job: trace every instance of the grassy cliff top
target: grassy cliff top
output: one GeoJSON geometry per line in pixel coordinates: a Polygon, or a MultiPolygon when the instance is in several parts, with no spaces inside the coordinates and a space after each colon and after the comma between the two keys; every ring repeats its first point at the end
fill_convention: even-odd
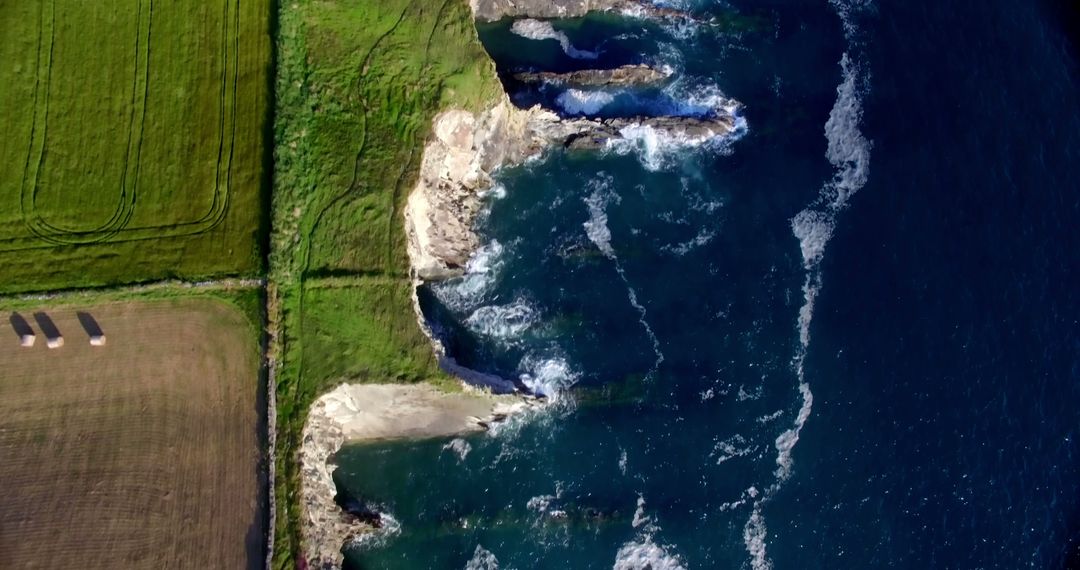
{"type": "Polygon", "coordinates": [[[278,426],[274,568],[293,568],[300,554],[298,476],[295,454],[308,407],[317,396],[341,382],[394,382],[445,381],[413,311],[403,216],[405,201],[416,182],[423,149],[436,113],[450,106],[478,111],[493,105],[504,96],[492,64],[479,42],[466,0],[427,1],[423,0],[302,0],[280,5],[275,140],[275,181],[273,194],[270,278],[278,290],[272,297],[281,331],[277,348],[280,366],[277,380],[278,426]]]}

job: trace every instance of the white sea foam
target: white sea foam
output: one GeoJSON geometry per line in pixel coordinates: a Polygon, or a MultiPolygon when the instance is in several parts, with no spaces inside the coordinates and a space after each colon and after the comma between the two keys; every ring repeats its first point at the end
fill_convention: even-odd
{"type": "Polygon", "coordinates": [[[743,491],[740,500],[722,503],[719,508],[720,511],[727,511],[736,509],[743,506],[754,499],[760,494],[756,487],[752,486],[743,491]]]}
{"type": "MultiPolygon", "coordinates": [[[[842,80],[837,89],[837,96],[824,129],[828,144],[826,157],[835,170],[834,177],[822,187],[815,202],[795,216],[791,222],[793,234],[799,241],[806,277],[802,288],[804,300],[797,317],[799,344],[792,361],[801,400],[798,412],[790,427],[777,437],[774,444],[777,451],[775,481],[755,503],[752,513],[744,528],[744,540],[754,570],[769,570],[772,566],[766,554],[766,530],[761,508],[791,476],[793,467],[792,452],[812,412],[813,394],[806,378],[804,365],[810,342],[810,330],[816,300],[822,286],[821,263],[828,243],[834,232],[839,214],[846,208],[851,197],[865,185],[869,177],[871,142],[861,133],[862,95],[866,88],[867,79],[846,51],[840,61],[842,80]]],[[[842,20],[850,48],[857,32],[854,22],[854,12],[871,4],[866,0],[830,0],[842,20]]]]}
{"type": "Polygon", "coordinates": [[[729,153],[733,142],[748,133],[748,123],[740,113],[741,105],[736,101],[726,96],[715,83],[702,83],[680,78],[663,88],[661,97],[636,95],[632,92],[621,93],[619,97],[632,99],[636,105],[646,109],[645,114],[652,116],[702,117],[731,116],[735,124],[730,132],[714,132],[707,130],[689,133],[675,129],[658,129],[640,122],[634,122],[620,129],[620,137],[608,140],[606,149],[621,154],[637,152],[644,167],[652,171],[657,171],[676,163],[685,153],[687,148],[704,147],[713,152],[729,153]]]}
{"type": "Polygon", "coordinates": [[[612,570],[685,570],[683,563],[677,555],[669,552],[667,548],[656,544],[651,537],[647,536],[635,541],[627,542],[619,548],[612,570]]]}
{"type": "Polygon", "coordinates": [[[566,34],[555,29],[550,22],[531,19],[522,19],[514,22],[511,27],[512,33],[533,40],[543,40],[552,39],[558,41],[564,52],[569,56],[576,59],[596,59],[598,54],[590,51],[580,50],[574,47],[566,34]]]}
{"type": "Polygon", "coordinates": [[[583,225],[588,237],[607,258],[614,258],[615,254],[611,244],[612,237],[608,224],[606,209],[611,202],[618,203],[621,199],[610,190],[611,181],[609,177],[604,177],[592,183],[594,191],[585,200],[589,213],[589,218],[583,225]]]}
{"type": "Polygon", "coordinates": [[[733,114],[740,108],[738,102],[726,96],[717,84],[712,82],[704,82],[683,76],[664,87],[662,91],[666,97],[657,110],[661,113],[679,116],[706,116],[720,113],[733,114]]]}
{"type": "Polygon", "coordinates": [[[862,116],[862,106],[861,93],[865,88],[865,81],[858,66],[852,61],[848,54],[844,53],[841,60],[843,80],[837,90],[837,98],[825,127],[828,146],[826,155],[830,162],[838,171],[827,194],[833,199],[830,208],[835,211],[845,207],[849,198],[865,185],[869,176],[870,153],[872,145],[861,132],[859,127],[862,116]]]}
{"type": "Polygon", "coordinates": [[[474,310],[482,302],[484,297],[494,286],[500,269],[504,263],[503,259],[506,249],[498,240],[491,240],[473,253],[466,265],[465,272],[461,278],[441,283],[434,286],[433,290],[440,300],[454,311],[465,312],[474,310]]]}
{"type": "Polygon", "coordinates": [[[496,184],[489,188],[490,189],[483,190],[478,194],[481,199],[501,200],[506,197],[507,193],[505,186],[501,184],[496,184]]]}
{"type": "Polygon", "coordinates": [[[624,269],[611,244],[611,233],[607,224],[608,220],[606,209],[610,203],[618,203],[620,199],[611,189],[611,176],[603,175],[590,183],[593,191],[585,200],[590,216],[583,225],[589,238],[614,265],[617,272],[626,287],[628,300],[639,314],[639,320],[651,342],[656,359],[653,367],[649,374],[654,374],[664,360],[659,341],[648,322],[646,309],[639,301],[636,291],[629,282],[624,269]]]}
{"type": "Polygon", "coordinates": [[[833,215],[826,211],[820,211],[812,209],[807,209],[800,212],[792,219],[791,223],[793,234],[798,238],[805,268],[810,269],[817,265],[823,257],[825,248],[833,233],[835,222],[833,215]]]}
{"type": "Polygon", "coordinates": [[[550,504],[557,498],[553,495],[541,495],[539,496],[535,496],[529,499],[526,505],[527,509],[540,513],[548,512],[550,504]]]}
{"type": "Polygon", "coordinates": [[[458,458],[459,462],[464,461],[471,450],[471,445],[465,440],[461,438],[455,438],[443,446],[441,450],[448,451],[446,450],[453,452],[458,458]]]}
{"type": "Polygon", "coordinates": [[[534,393],[543,395],[556,401],[560,393],[574,384],[577,380],[579,375],[573,371],[565,359],[558,357],[541,358],[528,353],[522,360],[519,366],[525,371],[520,375],[520,380],[534,393]]]}
{"type": "Polygon", "coordinates": [[[756,418],[757,423],[762,424],[768,423],[777,419],[784,414],[784,410],[781,409],[769,414],[764,415],[756,418]]]}
{"type": "Polygon", "coordinates": [[[692,134],[687,132],[668,129],[658,129],[649,124],[633,123],[620,128],[620,137],[611,139],[606,144],[607,149],[618,154],[626,154],[636,152],[643,167],[650,171],[661,171],[683,160],[687,148],[703,147],[712,152],[719,154],[727,154],[731,152],[731,145],[749,131],[744,117],[736,115],[734,127],[730,132],[716,133],[708,130],[692,134]]]}
{"type": "Polygon", "coordinates": [[[463,570],[499,570],[499,565],[498,561],[493,553],[485,549],[478,544],[471,559],[467,563],[463,570]]]}
{"type": "Polygon", "coordinates": [[[743,536],[745,546],[751,557],[751,569],[756,570],[769,570],[773,567],[766,554],[766,543],[767,531],[764,518],[761,512],[761,501],[755,503],[750,516],[744,527],[743,536]]]}
{"type": "Polygon", "coordinates": [[[572,115],[594,115],[600,112],[604,106],[614,101],[615,95],[605,91],[586,91],[575,89],[568,89],[560,94],[556,99],[556,102],[565,113],[572,115]]]}
{"type": "Polygon", "coordinates": [[[855,17],[859,12],[866,10],[872,7],[872,0],[829,0],[840,18],[845,32],[845,35],[850,42],[856,36],[858,29],[855,17]]]}
{"type": "Polygon", "coordinates": [[[506,305],[495,305],[483,306],[475,310],[465,321],[466,326],[472,331],[482,335],[502,340],[515,339],[536,323],[539,319],[539,313],[523,300],[518,300],[506,305]]]}
{"type": "Polygon", "coordinates": [[[860,69],[852,61],[847,52],[841,57],[842,81],[837,88],[837,97],[824,129],[828,144],[826,156],[836,170],[833,179],[824,185],[815,204],[802,211],[792,219],[792,230],[800,245],[806,275],[803,287],[804,300],[797,319],[800,344],[793,361],[802,402],[792,426],[776,438],[777,460],[776,476],[779,484],[790,477],[792,465],[791,453],[812,410],[813,396],[806,379],[803,365],[810,340],[810,330],[815,302],[822,285],[820,266],[827,245],[834,231],[838,214],[847,206],[849,199],[868,181],[871,144],[859,130],[862,114],[860,69]]]}
{"type": "Polygon", "coordinates": [[[719,465],[731,459],[748,455],[754,451],[756,447],[748,442],[743,436],[737,434],[722,441],[717,442],[714,447],[712,455],[717,457],[716,464],[719,465]]]}
{"type": "Polygon", "coordinates": [[[636,507],[632,521],[632,527],[637,528],[650,523],[651,519],[645,513],[645,501],[643,496],[639,495],[637,500],[636,507]]]}
{"type": "Polygon", "coordinates": [[[811,413],[813,402],[813,396],[808,383],[802,380],[799,384],[799,389],[802,399],[800,408],[792,427],[776,437],[775,446],[778,452],[776,460],[777,466],[775,473],[778,483],[782,483],[790,477],[793,463],[791,455],[792,450],[798,441],[800,433],[811,413]]]}
{"type": "Polygon", "coordinates": [[[715,238],[715,233],[712,229],[703,227],[699,231],[695,237],[687,241],[677,244],[673,246],[669,245],[665,245],[662,249],[670,252],[677,256],[683,256],[693,250],[709,243],[715,238]]]}
{"type": "Polygon", "coordinates": [[[626,475],[627,471],[628,458],[627,453],[625,449],[621,449],[619,458],[618,463],[619,470],[622,475],[626,475]]]}
{"type": "Polygon", "coordinates": [[[386,545],[390,539],[401,533],[401,525],[390,513],[383,511],[378,514],[380,520],[378,528],[371,532],[361,533],[354,537],[349,546],[364,549],[378,548],[386,545]]]}

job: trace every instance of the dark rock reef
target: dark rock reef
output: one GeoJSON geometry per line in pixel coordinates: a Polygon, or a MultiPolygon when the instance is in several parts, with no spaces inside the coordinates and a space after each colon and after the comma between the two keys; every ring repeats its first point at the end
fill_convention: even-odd
{"type": "Polygon", "coordinates": [[[470,0],[470,5],[477,20],[487,22],[495,21],[508,17],[522,17],[548,19],[555,18],[570,18],[581,17],[591,12],[619,12],[629,15],[648,18],[688,18],[689,14],[680,10],[661,7],[639,0],[470,0]]]}
{"type": "Polygon", "coordinates": [[[544,71],[534,72],[521,72],[513,75],[514,79],[523,83],[541,83],[545,82],[574,88],[585,87],[633,87],[655,85],[668,79],[672,75],[668,71],[659,69],[643,64],[632,64],[610,69],[587,69],[561,73],[544,71]]]}

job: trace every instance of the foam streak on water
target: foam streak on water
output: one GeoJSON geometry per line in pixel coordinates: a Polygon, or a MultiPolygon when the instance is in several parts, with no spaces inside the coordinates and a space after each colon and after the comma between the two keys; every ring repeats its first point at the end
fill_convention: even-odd
{"type": "Polygon", "coordinates": [[[640,540],[626,543],[617,552],[613,570],[686,570],[681,560],[675,555],[671,553],[664,547],[656,544],[651,537],[647,536],[640,540]]]}
{"type": "Polygon", "coordinates": [[[559,42],[564,52],[569,56],[576,59],[597,59],[598,53],[578,49],[573,46],[569,38],[565,33],[555,30],[551,23],[533,19],[516,20],[511,27],[512,33],[533,40],[540,40],[553,39],[559,42]]]}
{"type": "Polygon", "coordinates": [[[606,209],[610,203],[619,201],[618,196],[610,189],[611,181],[610,177],[602,177],[593,182],[593,191],[585,200],[591,217],[583,225],[589,238],[614,265],[619,277],[626,287],[629,302],[639,314],[639,320],[651,342],[656,359],[649,376],[654,374],[665,359],[660,347],[659,341],[652,328],[647,321],[647,312],[644,306],[640,303],[636,292],[629,282],[624,269],[611,244],[611,234],[607,223],[608,219],[606,209]]]}
{"type": "MultiPolygon", "coordinates": [[[[775,439],[776,457],[775,481],[755,504],[744,529],[744,540],[754,570],[769,570],[772,566],[766,554],[766,530],[762,507],[791,476],[793,465],[792,452],[812,411],[813,394],[805,373],[804,364],[810,342],[810,329],[815,303],[822,286],[821,262],[827,245],[833,234],[838,216],[847,207],[849,199],[868,181],[871,144],[860,131],[862,112],[862,95],[866,87],[866,78],[846,51],[840,61],[842,80],[837,89],[837,97],[825,126],[825,133],[828,143],[826,157],[835,170],[834,177],[822,187],[816,200],[792,219],[792,232],[799,241],[805,273],[802,304],[797,319],[799,343],[792,361],[801,400],[800,407],[791,426],[775,439]]],[[[857,31],[853,19],[853,12],[870,4],[865,0],[830,0],[841,19],[850,47],[857,31]]]]}
{"type": "Polygon", "coordinates": [[[564,112],[570,115],[594,115],[598,113],[608,104],[615,100],[615,95],[604,91],[586,91],[575,89],[568,89],[557,97],[556,102],[564,112]]]}

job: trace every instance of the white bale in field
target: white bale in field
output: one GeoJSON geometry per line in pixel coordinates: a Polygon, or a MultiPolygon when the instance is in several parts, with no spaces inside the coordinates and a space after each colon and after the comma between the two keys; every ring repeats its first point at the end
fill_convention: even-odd
{"type": "Polygon", "coordinates": [[[62,347],[64,344],[64,340],[62,336],[58,336],[56,337],[47,339],[47,348],[52,349],[62,347]]]}
{"type": "Polygon", "coordinates": [[[90,338],[90,342],[91,346],[104,346],[106,343],[106,338],[104,334],[99,334],[97,335],[92,335],[90,338]]]}
{"type": "Polygon", "coordinates": [[[21,335],[20,342],[21,347],[33,347],[36,341],[36,335],[28,333],[21,335]]]}

